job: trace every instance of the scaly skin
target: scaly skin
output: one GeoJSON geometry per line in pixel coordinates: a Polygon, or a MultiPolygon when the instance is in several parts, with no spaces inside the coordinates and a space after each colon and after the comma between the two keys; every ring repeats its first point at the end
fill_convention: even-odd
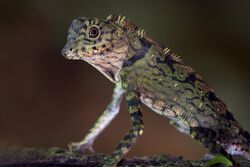
{"type": "Polygon", "coordinates": [[[94,66],[109,79],[116,84],[116,88],[114,92],[112,101],[86,137],[81,142],[71,144],[70,147],[73,151],[84,151],[92,146],[94,140],[110,122],[118,112],[122,95],[125,93],[128,108],[131,118],[132,126],[128,133],[119,144],[112,155],[105,161],[104,166],[115,166],[134,144],[136,140],[143,132],[143,126],[141,110],[142,103],[158,114],[170,118],[175,126],[182,132],[197,140],[209,149],[210,153],[215,154],[221,153],[231,159],[231,155],[239,155],[250,160],[250,136],[248,132],[244,130],[234,118],[225,105],[208,86],[201,76],[196,73],[190,66],[185,65],[179,57],[167,48],[165,49],[161,48],[159,44],[150,38],[145,31],[129,21],[124,17],[111,15],[105,20],[87,18],[81,17],[74,20],[69,30],[68,40],[66,45],[62,52],[67,59],[83,60],[94,66]]]}

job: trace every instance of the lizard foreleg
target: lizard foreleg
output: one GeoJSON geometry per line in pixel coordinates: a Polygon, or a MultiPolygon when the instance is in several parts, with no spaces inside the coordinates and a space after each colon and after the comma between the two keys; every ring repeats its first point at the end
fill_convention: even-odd
{"type": "Polygon", "coordinates": [[[120,108],[120,104],[122,100],[122,97],[124,92],[119,83],[117,83],[112,96],[112,100],[106,109],[98,119],[94,125],[89,131],[89,132],[85,137],[84,139],[79,142],[74,142],[69,145],[69,149],[72,151],[80,152],[82,153],[86,151],[87,150],[91,150],[89,151],[94,152],[93,148],[92,147],[93,143],[97,137],[110,123],[113,119],[118,113],[120,108]]]}
{"type": "Polygon", "coordinates": [[[135,143],[137,138],[143,133],[143,129],[142,114],[140,110],[141,106],[141,103],[139,98],[135,92],[126,92],[126,100],[128,104],[128,107],[131,118],[132,126],[128,133],[125,136],[121,142],[120,142],[111,156],[105,160],[104,166],[108,167],[115,166],[121,159],[131,148],[135,143]]]}

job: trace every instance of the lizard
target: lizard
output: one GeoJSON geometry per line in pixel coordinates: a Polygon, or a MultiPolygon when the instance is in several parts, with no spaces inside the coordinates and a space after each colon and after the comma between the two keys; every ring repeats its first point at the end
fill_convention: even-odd
{"type": "Polygon", "coordinates": [[[190,66],[185,64],[181,58],[171,50],[163,47],[150,37],[146,31],[138,26],[128,19],[120,15],[111,15],[104,19],[80,17],[73,20],[68,32],[67,42],[62,51],[63,56],[68,59],[77,60],[83,60],[90,64],[107,77],[111,82],[115,83],[114,91],[111,102],[82,141],[78,142],[74,142],[69,145],[71,151],[76,151],[83,152],[87,150],[93,150],[92,145],[97,137],[110,123],[119,111],[121,101],[123,96],[125,96],[131,120],[131,127],[129,131],[118,145],[112,154],[104,161],[104,166],[116,166],[119,161],[123,158],[136,142],[139,136],[143,134],[144,128],[141,107],[144,104],[154,112],[162,116],[168,117],[176,128],[180,131],[190,136],[205,146],[212,155],[221,154],[228,158],[233,162],[232,156],[236,155],[244,158],[250,161],[250,134],[245,130],[240,125],[229,110],[224,102],[216,95],[214,90],[210,88],[204,79],[190,66]]]}

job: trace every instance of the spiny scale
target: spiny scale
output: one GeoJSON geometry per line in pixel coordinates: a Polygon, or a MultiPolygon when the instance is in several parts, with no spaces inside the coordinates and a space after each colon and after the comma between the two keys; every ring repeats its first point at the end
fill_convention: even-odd
{"type": "Polygon", "coordinates": [[[153,44],[159,53],[164,54],[163,49],[157,42],[152,39],[144,29],[139,27],[128,19],[125,18],[125,16],[117,15],[109,15],[106,20],[114,23],[121,28],[126,32],[130,32],[134,34],[139,38],[141,38],[147,41],[148,42],[153,44]]]}

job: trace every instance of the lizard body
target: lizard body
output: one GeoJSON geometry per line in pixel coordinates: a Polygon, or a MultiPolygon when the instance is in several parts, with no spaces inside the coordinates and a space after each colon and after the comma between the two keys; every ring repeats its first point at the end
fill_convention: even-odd
{"type": "Polygon", "coordinates": [[[171,119],[179,130],[197,140],[210,150],[212,154],[220,153],[230,158],[233,155],[239,155],[250,160],[250,136],[248,132],[244,130],[234,118],[227,108],[224,102],[219,99],[213,90],[209,88],[207,84],[201,76],[192,68],[184,63],[181,58],[167,48],[163,48],[156,42],[150,38],[146,32],[124,17],[111,15],[105,20],[85,18],[81,17],[74,20],[69,30],[68,41],[62,52],[67,59],[72,59],[83,60],[94,66],[109,79],[116,84],[116,86],[111,103],[85,138],[79,143],[74,143],[69,147],[73,150],[83,150],[91,148],[93,142],[100,132],[105,128],[118,112],[122,96],[125,95],[132,123],[132,126],[129,132],[120,143],[114,152],[104,165],[109,166],[115,166],[119,161],[129,150],[144,130],[143,126],[141,110],[141,105],[144,104],[153,111],[161,115],[171,119]]]}

